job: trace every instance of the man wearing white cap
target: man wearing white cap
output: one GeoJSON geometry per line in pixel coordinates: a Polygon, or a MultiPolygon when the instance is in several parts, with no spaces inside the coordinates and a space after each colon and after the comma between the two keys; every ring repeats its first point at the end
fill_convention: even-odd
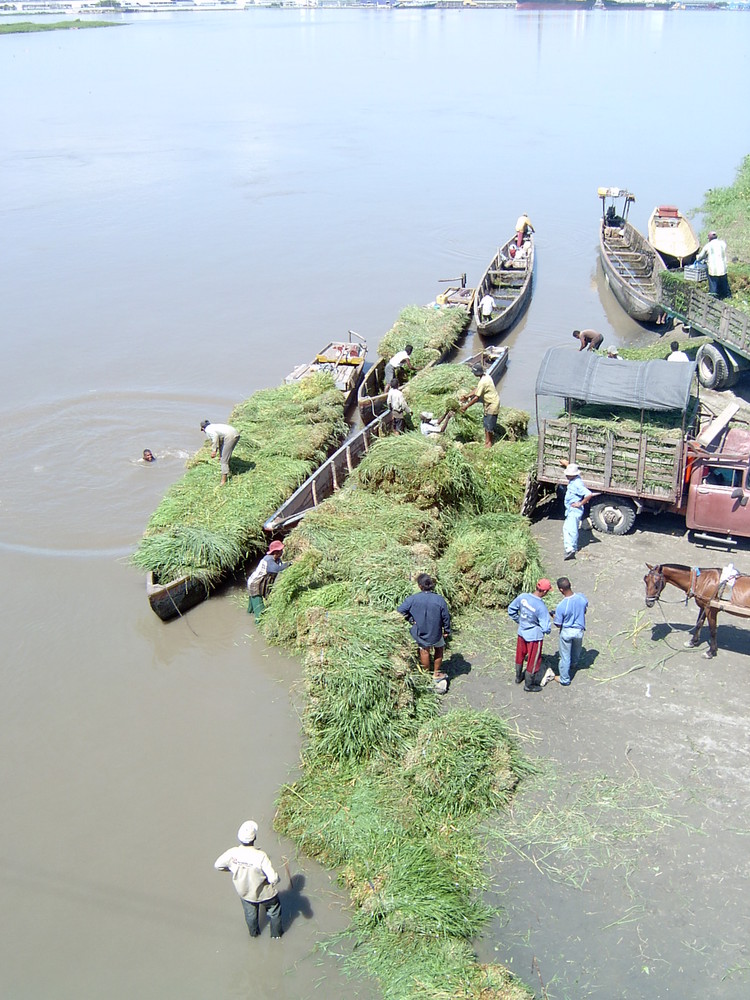
{"type": "Polygon", "coordinates": [[[565,475],[568,480],[564,501],[565,515],[563,527],[564,560],[575,559],[575,554],[578,549],[578,540],[580,525],[583,518],[583,507],[591,500],[593,495],[584,484],[579,472],[578,464],[570,463],[565,469],[565,475]]]}
{"type": "Polygon", "coordinates": [[[234,887],[241,899],[250,936],[254,937],[260,935],[259,918],[259,906],[263,904],[271,926],[271,937],[279,939],[283,935],[281,906],[276,887],[280,879],[266,854],[254,846],[259,826],[250,819],[242,824],[238,832],[239,845],[223,853],[214,863],[215,870],[227,870],[231,872],[234,887]]]}

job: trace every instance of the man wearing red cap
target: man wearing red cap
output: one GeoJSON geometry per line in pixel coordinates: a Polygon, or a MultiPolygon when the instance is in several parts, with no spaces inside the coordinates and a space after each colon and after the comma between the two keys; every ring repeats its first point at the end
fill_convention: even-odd
{"type": "Polygon", "coordinates": [[[247,586],[249,594],[248,613],[252,612],[257,623],[261,615],[265,609],[265,599],[276,576],[291,564],[280,562],[284,547],[283,542],[276,540],[270,543],[267,554],[261,559],[253,573],[248,577],[247,586]]]}
{"type": "Polygon", "coordinates": [[[551,632],[551,618],[542,598],[553,589],[551,582],[545,578],[538,580],[534,593],[522,593],[508,606],[508,614],[518,625],[518,632],[515,661],[516,674],[515,678],[516,684],[525,680],[524,692],[535,693],[541,691],[541,660],[543,637],[551,632]],[[524,660],[527,664],[524,677],[524,660]]]}

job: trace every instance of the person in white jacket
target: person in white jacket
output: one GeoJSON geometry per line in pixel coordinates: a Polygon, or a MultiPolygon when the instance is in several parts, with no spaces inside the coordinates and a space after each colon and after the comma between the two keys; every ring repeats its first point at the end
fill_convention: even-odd
{"type": "Polygon", "coordinates": [[[215,870],[227,870],[231,872],[234,887],[242,902],[249,934],[253,937],[260,935],[259,918],[259,907],[263,905],[270,923],[272,938],[282,938],[282,912],[277,890],[280,877],[273,867],[268,856],[254,845],[259,826],[250,819],[241,825],[237,834],[239,845],[223,853],[214,863],[215,870]]]}

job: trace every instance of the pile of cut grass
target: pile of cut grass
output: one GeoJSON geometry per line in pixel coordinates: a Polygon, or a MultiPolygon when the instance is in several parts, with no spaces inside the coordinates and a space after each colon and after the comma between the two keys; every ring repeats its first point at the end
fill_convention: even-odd
{"type": "Polygon", "coordinates": [[[154,574],[162,583],[187,574],[210,587],[265,547],[262,524],[330,452],[346,433],[342,397],[329,375],[320,374],[297,383],[259,392],[235,408],[228,420],[241,434],[230,463],[232,474],[227,484],[221,487],[218,460],[210,460],[210,441],[192,458],[182,479],[171,487],[152,516],[132,560],[133,564],[154,574]]]}
{"type": "MultiPolygon", "coordinates": [[[[489,513],[516,513],[521,509],[529,474],[535,470],[537,458],[537,438],[525,438],[498,442],[490,450],[477,442],[464,446],[464,453],[482,482],[484,496],[483,511],[489,513]]],[[[528,414],[522,415],[528,423],[528,414]]]]}
{"type": "Polygon", "coordinates": [[[458,511],[482,509],[483,495],[482,483],[470,463],[456,446],[445,440],[429,438],[417,432],[379,440],[374,446],[354,474],[353,479],[358,486],[373,494],[381,492],[422,508],[436,507],[458,511]]]}
{"type": "Polygon", "coordinates": [[[705,337],[671,337],[667,335],[655,343],[647,346],[621,349],[619,352],[624,359],[628,360],[643,361],[667,359],[671,353],[671,342],[676,339],[679,344],[679,349],[685,353],[693,360],[702,344],[711,343],[711,338],[705,337]]]}
{"type": "Polygon", "coordinates": [[[439,309],[429,306],[412,306],[403,309],[394,325],[388,332],[378,346],[378,356],[388,359],[410,343],[414,349],[411,359],[416,368],[420,369],[444,356],[454,347],[469,324],[470,316],[462,310],[439,309]]]}
{"type": "Polygon", "coordinates": [[[640,419],[640,411],[625,407],[613,407],[595,404],[575,405],[573,412],[573,421],[577,426],[594,430],[609,429],[636,434],[644,433],[652,439],[676,439],[681,436],[683,416],[679,410],[665,411],[644,411],[642,423],[640,419]]]}
{"type": "Polygon", "coordinates": [[[538,548],[529,528],[528,521],[519,514],[500,513],[471,518],[464,518],[457,523],[450,542],[439,562],[438,573],[441,585],[451,606],[458,609],[478,606],[491,609],[506,608],[517,594],[523,591],[531,591],[542,574],[538,548]]]}

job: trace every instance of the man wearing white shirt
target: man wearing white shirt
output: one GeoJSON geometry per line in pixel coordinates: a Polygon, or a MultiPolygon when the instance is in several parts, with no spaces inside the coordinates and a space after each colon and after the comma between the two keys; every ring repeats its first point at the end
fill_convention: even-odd
{"type": "Polygon", "coordinates": [[[708,272],[709,292],[712,296],[722,299],[731,296],[727,275],[727,248],[724,240],[718,238],[714,231],[708,233],[708,241],[706,245],[696,257],[697,262],[706,259],[708,272]]]}
{"type": "Polygon", "coordinates": [[[679,348],[679,342],[675,340],[670,343],[671,352],[667,359],[670,362],[690,362],[689,356],[679,348]]]}
{"type": "Polygon", "coordinates": [[[226,483],[230,472],[229,461],[233,451],[240,437],[239,433],[232,425],[213,423],[205,419],[201,424],[201,430],[208,436],[212,443],[211,458],[215,458],[218,452],[220,456],[221,478],[221,486],[226,483]]]}
{"type": "Polygon", "coordinates": [[[250,820],[242,824],[238,832],[239,845],[223,853],[214,863],[215,870],[227,870],[231,872],[234,887],[241,899],[250,936],[254,937],[260,935],[259,918],[259,906],[263,904],[271,926],[271,938],[279,938],[283,935],[281,906],[276,887],[280,880],[266,853],[254,846],[259,826],[254,821],[250,820]]]}

